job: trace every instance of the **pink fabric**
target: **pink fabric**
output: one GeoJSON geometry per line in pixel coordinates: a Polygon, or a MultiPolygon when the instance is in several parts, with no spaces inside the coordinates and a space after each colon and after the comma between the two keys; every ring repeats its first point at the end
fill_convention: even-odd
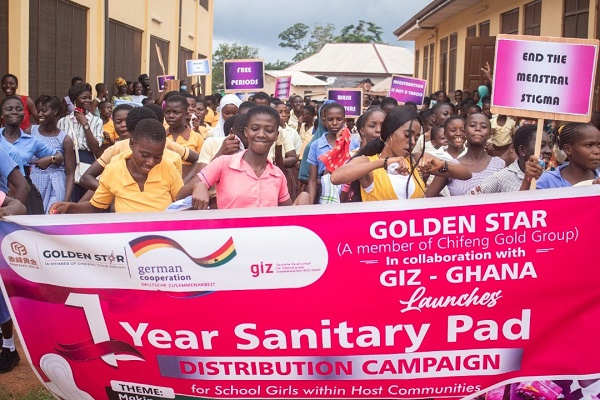
{"type": "Polygon", "coordinates": [[[198,175],[200,179],[208,188],[216,185],[217,197],[217,204],[219,209],[264,207],[274,207],[290,198],[287,187],[287,181],[282,171],[268,160],[266,168],[260,177],[257,177],[250,165],[243,160],[244,152],[219,157],[210,162],[198,175]]]}

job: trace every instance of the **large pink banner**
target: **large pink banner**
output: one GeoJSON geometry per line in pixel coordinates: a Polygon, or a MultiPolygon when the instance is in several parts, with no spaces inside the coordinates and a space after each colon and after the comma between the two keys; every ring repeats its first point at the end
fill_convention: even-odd
{"type": "Polygon", "coordinates": [[[517,395],[551,399],[569,395],[578,381],[596,382],[600,375],[598,339],[600,269],[594,253],[598,237],[599,186],[512,194],[352,205],[134,215],[16,217],[0,224],[2,236],[0,270],[4,290],[33,369],[50,390],[64,399],[145,399],[242,398],[275,399],[308,398],[346,399],[471,398],[487,393],[487,399],[517,395]]]}

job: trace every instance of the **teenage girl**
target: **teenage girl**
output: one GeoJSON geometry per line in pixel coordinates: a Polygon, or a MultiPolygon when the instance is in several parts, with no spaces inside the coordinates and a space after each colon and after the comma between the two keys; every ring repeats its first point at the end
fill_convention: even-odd
{"type": "Polygon", "coordinates": [[[27,133],[30,133],[30,128],[33,123],[38,121],[37,112],[33,100],[25,95],[18,95],[16,92],[18,88],[18,78],[12,74],[7,74],[2,77],[1,84],[2,90],[6,97],[13,96],[18,96],[21,100],[24,106],[24,119],[20,126],[21,129],[27,133]]]}

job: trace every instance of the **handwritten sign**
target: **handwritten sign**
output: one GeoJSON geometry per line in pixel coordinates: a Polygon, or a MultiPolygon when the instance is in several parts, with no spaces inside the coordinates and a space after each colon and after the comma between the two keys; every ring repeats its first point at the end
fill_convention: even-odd
{"type": "Polygon", "coordinates": [[[497,39],[492,96],[492,112],[510,115],[518,115],[531,118],[542,118],[588,122],[591,115],[594,83],[598,53],[598,40],[506,35],[498,35],[497,39]]]}
{"type": "Polygon", "coordinates": [[[344,106],[345,112],[346,117],[356,117],[360,116],[362,112],[362,108],[363,94],[362,89],[352,88],[346,88],[342,89],[332,89],[328,90],[328,99],[333,100],[338,103],[344,106]]]}
{"type": "Polygon", "coordinates": [[[417,105],[423,105],[424,99],[426,92],[427,81],[419,79],[407,77],[399,75],[393,75],[389,91],[389,96],[402,103],[413,102],[417,105]]]}
{"type": "Polygon", "coordinates": [[[160,75],[162,76],[157,76],[157,84],[159,91],[163,91],[165,89],[167,81],[173,81],[176,79],[175,76],[171,75],[160,75]]]}
{"type": "Polygon", "coordinates": [[[264,65],[262,60],[254,59],[249,59],[245,60],[224,60],[224,86],[226,92],[233,92],[256,91],[264,89],[264,65]]]}
{"type": "Polygon", "coordinates": [[[208,59],[201,59],[199,60],[186,60],[186,70],[187,76],[199,76],[206,75],[210,74],[210,65],[208,59]]]}
{"type": "Polygon", "coordinates": [[[282,77],[277,77],[275,83],[275,97],[281,99],[285,99],[289,98],[291,90],[291,86],[292,76],[284,76],[282,77]]]}

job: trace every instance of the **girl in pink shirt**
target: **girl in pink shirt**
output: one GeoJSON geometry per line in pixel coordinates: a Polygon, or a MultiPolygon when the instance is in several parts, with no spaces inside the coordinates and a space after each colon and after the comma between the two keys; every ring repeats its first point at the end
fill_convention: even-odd
{"type": "MultiPolygon", "coordinates": [[[[247,114],[247,121],[244,134],[248,141],[248,147],[246,151],[230,155],[224,155],[214,159],[180,191],[177,197],[181,199],[192,193],[192,205],[194,209],[207,209],[209,204],[209,196],[208,191],[212,186],[216,186],[217,196],[217,205],[219,209],[281,206],[286,206],[292,204],[287,187],[287,182],[283,172],[268,159],[270,148],[277,139],[279,132],[278,128],[280,123],[279,114],[273,108],[266,106],[258,106],[249,110],[247,114]]],[[[302,193],[294,204],[308,204],[308,193],[302,193]]]]}

